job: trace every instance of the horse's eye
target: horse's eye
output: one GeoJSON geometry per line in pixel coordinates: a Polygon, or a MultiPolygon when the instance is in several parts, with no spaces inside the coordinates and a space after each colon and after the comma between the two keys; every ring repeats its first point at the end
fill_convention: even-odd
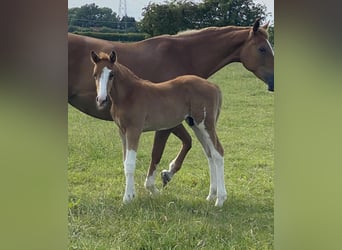
{"type": "Polygon", "coordinates": [[[264,47],[260,47],[259,50],[259,52],[263,54],[266,53],[266,48],[264,47]]]}
{"type": "Polygon", "coordinates": [[[112,71],[111,71],[109,75],[109,79],[112,79],[114,75],[112,71]]]}
{"type": "Polygon", "coordinates": [[[96,80],[97,75],[95,74],[93,74],[93,76],[96,80]]]}

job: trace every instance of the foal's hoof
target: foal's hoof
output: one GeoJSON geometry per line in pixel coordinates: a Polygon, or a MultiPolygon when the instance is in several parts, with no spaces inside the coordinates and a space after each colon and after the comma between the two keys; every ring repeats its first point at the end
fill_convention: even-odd
{"type": "Polygon", "coordinates": [[[206,199],[207,201],[211,201],[216,199],[217,197],[217,195],[215,194],[209,194],[206,199]]]}
{"type": "Polygon", "coordinates": [[[130,203],[134,198],[135,196],[135,194],[133,193],[129,194],[125,194],[123,198],[123,203],[126,204],[130,203]]]}
{"type": "Polygon", "coordinates": [[[222,207],[224,202],[227,198],[227,196],[222,196],[224,197],[217,197],[215,204],[216,207],[222,207]]]}
{"type": "Polygon", "coordinates": [[[165,170],[164,169],[161,173],[161,178],[163,183],[163,187],[164,187],[168,184],[167,183],[171,181],[172,175],[169,171],[165,170]]]}

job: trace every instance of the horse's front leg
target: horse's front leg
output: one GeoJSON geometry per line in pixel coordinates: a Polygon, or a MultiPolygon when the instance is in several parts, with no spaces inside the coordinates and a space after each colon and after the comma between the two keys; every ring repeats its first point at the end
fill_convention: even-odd
{"type": "Polygon", "coordinates": [[[126,130],[126,135],[125,133],[126,141],[126,151],[124,163],[124,170],[126,179],[126,183],[125,192],[123,199],[123,202],[126,203],[130,202],[135,196],[135,190],[134,175],[136,164],[136,157],[139,139],[141,132],[135,129],[133,130],[126,130]]]}
{"type": "Polygon", "coordinates": [[[169,165],[169,170],[163,170],[161,174],[161,177],[163,182],[163,186],[165,186],[171,179],[175,173],[179,171],[186,156],[186,155],[191,148],[192,146],[192,140],[190,135],[182,124],[180,124],[172,129],[171,132],[175,135],[181,140],[183,144],[181,149],[180,151],[174,160],[173,159],[169,165]]]}
{"type": "Polygon", "coordinates": [[[152,152],[150,165],[145,182],[144,186],[152,195],[154,194],[158,194],[159,192],[155,185],[155,179],[157,168],[164,150],[166,142],[171,132],[171,130],[163,130],[161,131],[156,131],[155,134],[153,147],[152,152]]]}

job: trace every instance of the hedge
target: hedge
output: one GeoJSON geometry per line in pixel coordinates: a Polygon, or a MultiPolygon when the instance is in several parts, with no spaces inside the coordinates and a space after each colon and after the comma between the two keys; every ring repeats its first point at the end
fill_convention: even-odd
{"type": "Polygon", "coordinates": [[[147,38],[147,34],[143,33],[111,33],[91,32],[85,32],[75,31],[74,33],[76,34],[93,37],[111,41],[133,42],[143,40],[147,38]]]}

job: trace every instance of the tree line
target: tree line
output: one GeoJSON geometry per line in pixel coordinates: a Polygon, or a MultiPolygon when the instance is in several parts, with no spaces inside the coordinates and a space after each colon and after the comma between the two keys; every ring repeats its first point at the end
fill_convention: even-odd
{"type": "MultiPolygon", "coordinates": [[[[251,26],[257,17],[265,20],[269,13],[266,13],[266,6],[261,4],[254,3],[253,0],[204,0],[198,4],[188,0],[172,0],[161,3],[150,3],[143,9],[141,22],[136,21],[134,17],[125,16],[121,18],[112,9],[104,7],[101,8],[94,3],[84,5],[80,7],[72,8],[68,9],[68,28],[70,32],[79,31],[118,32],[126,32],[145,33],[149,36],[155,36],[165,34],[175,34],[182,30],[193,29],[198,29],[211,26],[225,26],[229,25],[246,26],[251,26]]],[[[273,35],[271,41],[273,44],[273,35]]],[[[273,26],[271,32],[273,34],[273,26]]]]}

